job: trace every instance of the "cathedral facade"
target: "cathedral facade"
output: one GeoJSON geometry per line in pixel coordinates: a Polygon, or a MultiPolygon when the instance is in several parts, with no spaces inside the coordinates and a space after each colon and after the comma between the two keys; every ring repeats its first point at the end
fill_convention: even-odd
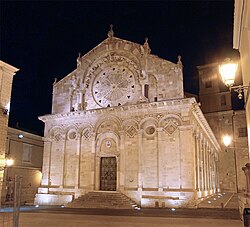
{"type": "Polygon", "coordinates": [[[35,200],[35,204],[50,204],[59,205],[66,204],[91,191],[119,191],[138,203],[141,207],[195,207],[198,200],[219,191],[219,182],[217,165],[220,148],[210,128],[194,98],[184,98],[182,64],[179,56],[177,63],[171,63],[152,54],[147,40],[141,45],[115,37],[111,28],[107,39],[83,56],[79,56],[77,60],[77,68],[60,81],[55,81],[53,88],[52,114],[39,117],[45,124],[43,169],[42,183],[35,200]]]}

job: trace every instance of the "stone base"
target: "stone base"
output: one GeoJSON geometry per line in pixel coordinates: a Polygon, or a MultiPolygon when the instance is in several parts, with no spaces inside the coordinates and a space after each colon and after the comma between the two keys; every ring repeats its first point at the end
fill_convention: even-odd
{"type": "Polygon", "coordinates": [[[250,208],[250,197],[246,195],[241,194],[240,196],[239,194],[239,207],[240,217],[242,221],[243,219],[243,214],[244,208],[250,208]]]}
{"type": "Polygon", "coordinates": [[[179,207],[186,208],[193,208],[196,206],[195,197],[195,193],[193,192],[175,192],[171,191],[165,192],[149,192],[143,191],[141,197],[141,207],[156,208],[181,208],[179,207]]]}
{"type": "Polygon", "coordinates": [[[34,204],[37,205],[65,205],[73,200],[73,195],[64,195],[46,194],[36,194],[35,200],[34,204]]]}

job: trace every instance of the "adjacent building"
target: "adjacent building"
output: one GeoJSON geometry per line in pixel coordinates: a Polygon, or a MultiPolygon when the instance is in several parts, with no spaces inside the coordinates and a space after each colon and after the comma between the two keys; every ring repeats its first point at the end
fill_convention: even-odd
{"type": "Polygon", "coordinates": [[[4,185],[2,193],[2,197],[1,202],[7,204],[12,204],[14,200],[14,190],[15,176],[22,177],[21,185],[21,189],[20,200],[21,204],[33,204],[35,195],[37,192],[37,190],[41,183],[41,174],[43,155],[43,142],[42,137],[22,130],[9,127],[7,133],[6,157],[13,159],[14,163],[12,166],[5,168],[4,177],[4,185]]]}
{"type": "MultiPolygon", "coordinates": [[[[233,43],[233,48],[239,50],[240,54],[240,63],[242,72],[243,84],[244,86],[248,86],[248,89],[245,89],[244,93],[245,95],[245,102],[246,114],[248,134],[248,142],[250,145],[250,66],[249,68],[250,62],[250,0],[235,0],[234,16],[234,20],[233,43]]],[[[249,158],[246,165],[243,169],[246,176],[246,187],[245,196],[240,196],[240,211],[242,215],[244,207],[250,207],[250,201],[249,197],[250,193],[250,165],[249,158]]],[[[248,153],[250,154],[250,148],[248,153]]]]}
{"type": "Polygon", "coordinates": [[[182,66],[181,57],[176,64],[152,55],[147,39],[143,45],[114,37],[112,27],[106,39],[83,56],[79,56],[77,60],[77,68],[60,81],[55,81],[53,88],[53,94],[52,113],[38,118],[45,123],[44,138],[44,150],[42,176],[42,183],[35,200],[35,204],[65,204],[91,191],[117,191],[123,193],[143,207],[195,207],[199,199],[215,193],[220,190],[219,181],[218,166],[220,147],[195,98],[184,98],[182,66]]]}
{"type": "Polygon", "coordinates": [[[245,177],[242,168],[248,161],[248,139],[247,135],[246,110],[233,110],[232,105],[232,95],[228,88],[223,83],[218,72],[219,64],[217,63],[213,63],[211,64],[203,65],[197,67],[199,76],[199,97],[201,104],[201,108],[220,145],[223,149],[219,154],[219,162],[220,186],[222,191],[239,192],[243,192],[246,186],[245,181],[245,177]],[[223,137],[227,135],[232,136],[232,143],[227,147],[223,144],[223,137]]]}
{"type": "MultiPolygon", "coordinates": [[[[245,105],[247,121],[248,135],[250,135],[250,98],[249,99],[250,93],[250,39],[250,1],[248,0],[237,0],[236,2],[235,0],[234,19],[234,23],[233,44],[233,48],[239,50],[240,54],[240,63],[243,81],[243,85],[248,87],[248,89],[245,89],[245,105]]],[[[250,136],[248,138],[248,142],[250,145],[250,136]]],[[[250,154],[250,149],[249,152],[250,154]]]]}
{"type": "MultiPolygon", "coordinates": [[[[8,122],[8,118],[10,106],[10,100],[12,87],[12,83],[13,77],[19,69],[16,68],[2,61],[0,61],[0,198],[1,198],[3,183],[3,177],[5,164],[6,142],[7,134],[8,122]]],[[[0,203],[1,205],[1,200],[0,203]]]]}

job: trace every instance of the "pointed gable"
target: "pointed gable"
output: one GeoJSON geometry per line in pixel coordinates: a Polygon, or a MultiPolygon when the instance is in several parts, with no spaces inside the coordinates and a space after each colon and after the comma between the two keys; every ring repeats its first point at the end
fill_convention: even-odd
{"type": "Polygon", "coordinates": [[[53,104],[52,113],[87,110],[101,108],[113,107],[123,105],[136,104],[142,102],[150,102],[183,97],[182,69],[175,64],[160,58],[152,54],[147,39],[143,45],[114,37],[111,32],[108,38],[84,55],[77,58],[77,68],[60,81],[54,84],[53,95],[53,104]]]}

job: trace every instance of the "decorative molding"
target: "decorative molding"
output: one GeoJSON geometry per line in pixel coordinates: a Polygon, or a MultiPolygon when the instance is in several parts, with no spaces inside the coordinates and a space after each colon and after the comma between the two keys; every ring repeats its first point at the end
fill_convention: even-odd
{"type": "MultiPolygon", "coordinates": [[[[71,119],[73,117],[78,117],[80,118],[87,117],[93,114],[110,114],[111,111],[114,115],[121,112],[125,112],[146,109],[144,110],[155,112],[160,112],[158,113],[159,115],[161,111],[167,107],[171,107],[174,109],[183,108],[185,108],[182,106],[190,106],[193,104],[197,104],[195,98],[183,98],[185,99],[172,100],[155,102],[151,103],[142,103],[130,105],[122,107],[118,106],[118,107],[107,108],[86,110],[82,111],[75,112],[71,112],[56,114],[51,114],[37,117],[40,118],[38,119],[44,122],[57,119],[63,119],[67,118],[71,119]]],[[[203,115],[201,111],[199,115],[203,115]]],[[[169,108],[168,111],[170,111],[169,108]]],[[[205,120],[204,116],[203,117],[205,120]]]]}
{"type": "Polygon", "coordinates": [[[209,138],[210,138],[211,142],[217,151],[218,153],[221,149],[221,148],[215,137],[213,132],[203,114],[200,108],[197,103],[193,103],[192,113],[194,118],[200,126],[204,134],[209,138]]]}

